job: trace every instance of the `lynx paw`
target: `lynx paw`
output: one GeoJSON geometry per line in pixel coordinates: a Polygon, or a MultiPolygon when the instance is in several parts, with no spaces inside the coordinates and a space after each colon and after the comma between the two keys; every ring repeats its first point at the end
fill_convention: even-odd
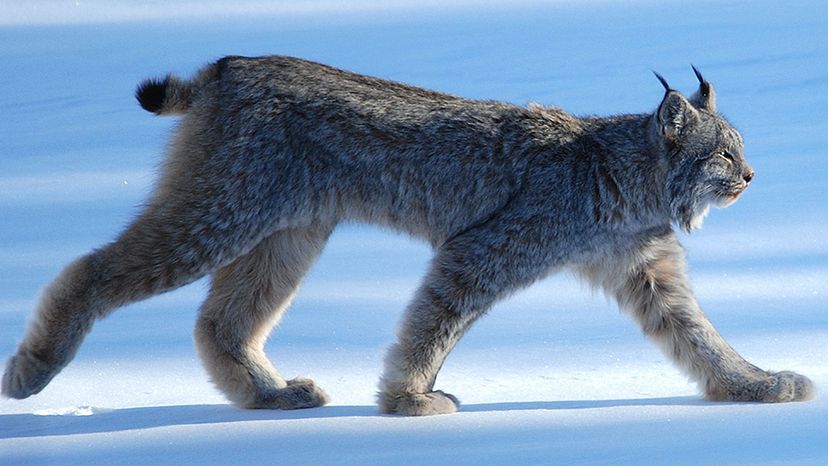
{"type": "Polygon", "coordinates": [[[720,392],[713,390],[708,395],[709,399],[724,401],[748,401],[774,403],[804,401],[814,397],[814,384],[806,377],[790,371],[783,371],[775,373],[767,372],[757,379],[724,390],[720,392]]]}
{"type": "Polygon", "coordinates": [[[9,359],[6,366],[2,381],[2,394],[8,398],[23,399],[41,391],[51,380],[56,375],[58,371],[50,365],[41,361],[25,351],[21,351],[9,359]]]}
{"type": "Polygon", "coordinates": [[[458,410],[460,404],[455,396],[440,391],[433,391],[428,393],[395,395],[384,393],[379,393],[379,401],[380,409],[383,413],[410,416],[423,416],[454,413],[458,410]]]}
{"type": "Polygon", "coordinates": [[[812,398],[814,394],[814,386],[810,379],[806,377],[790,371],[784,371],[776,373],[772,373],[768,378],[757,383],[757,401],[770,402],[776,403],[781,402],[790,402],[807,400],[812,398]]]}
{"type": "Polygon", "coordinates": [[[252,408],[280,409],[287,410],[309,408],[322,406],[328,403],[329,399],[328,395],[311,380],[303,378],[298,378],[287,381],[287,387],[274,390],[267,394],[264,399],[256,403],[252,408]]]}

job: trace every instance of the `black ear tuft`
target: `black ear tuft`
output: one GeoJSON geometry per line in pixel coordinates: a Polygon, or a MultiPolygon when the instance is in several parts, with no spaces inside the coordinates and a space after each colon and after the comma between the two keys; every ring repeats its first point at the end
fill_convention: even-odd
{"type": "Polygon", "coordinates": [[[662,75],[655,71],[652,71],[653,73],[657,78],[663,86],[665,88],[665,92],[668,93],[673,90],[670,86],[666,80],[662,75]]]}
{"type": "Polygon", "coordinates": [[[166,90],[169,83],[169,76],[162,80],[158,79],[148,79],[143,81],[136,90],[135,96],[142,108],[150,112],[158,114],[163,108],[166,95],[166,90]]]}
{"type": "Polygon", "coordinates": [[[690,101],[696,108],[705,109],[714,112],[716,111],[716,96],[712,86],[702,75],[694,65],[690,64],[699,82],[699,89],[691,96],[690,101]]]}
{"type": "Polygon", "coordinates": [[[706,97],[710,95],[712,86],[710,84],[702,75],[698,69],[694,65],[690,64],[699,82],[699,92],[702,97],[706,97]]]}
{"type": "Polygon", "coordinates": [[[700,72],[695,66],[691,64],[691,68],[692,68],[700,84],[703,84],[707,82],[703,77],[700,72]]]}

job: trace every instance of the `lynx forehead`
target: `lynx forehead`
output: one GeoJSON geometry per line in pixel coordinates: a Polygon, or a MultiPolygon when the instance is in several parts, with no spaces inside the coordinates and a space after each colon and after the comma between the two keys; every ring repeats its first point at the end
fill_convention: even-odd
{"type": "Polygon", "coordinates": [[[713,88],[694,67],[700,88],[688,99],[659,77],[666,91],[653,113],[580,118],[558,109],[471,100],[361,75],[294,58],[273,56],[258,58],[228,57],[207,66],[188,81],[173,76],[142,82],[136,95],[143,108],[160,115],[183,114],[154,193],[139,216],[112,242],[72,262],[44,292],[25,337],[6,365],[1,391],[8,397],[24,398],[41,391],[72,358],[93,323],[123,305],[179,287],[208,274],[213,278],[210,292],[200,311],[194,334],[199,353],[214,383],[235,403],[243,407],[288,409],[320,406],[328,396],[308,378],[285,379],[267,359],[263,347],[273,325],[280,319],[333,229],[342,221],[371,222],[421,238],[434,246],[435,256],[403,319],[396,342],[388,352],[378,394],[379,409],[390,414],[425,415],[455,412],[460,405],[456,397],[434,389],[436,374],[463,333],[497,301],[555,271],[568,267],[614,298],[681,369],[698,382],[706,397],[716,400],[783,402],[808,399],[813,390],[809,379],[791,372],[767,372],[747,362],[719,336],[694,299],[685,271],[684,256],[672,227],[698,228],[711,206],[728,206],[744,192],[755,174],[744,158],[742,137],[717,111],[713,88]]]}

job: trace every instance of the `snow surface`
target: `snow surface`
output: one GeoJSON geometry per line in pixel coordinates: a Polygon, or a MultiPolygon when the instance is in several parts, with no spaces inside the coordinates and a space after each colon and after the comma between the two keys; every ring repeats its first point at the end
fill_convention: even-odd
{"type": "MultiPolygon", "coordinates": [[[[136,212],[147,193],[175,120],[148,116],[131,98],[138,80],[172,71],[184,75],[223,55],[288,54],[469,97],[553,104],[582,115],[650,111],[663,93],[650,71],[655,68],[688,94],[696,85],[689,64],[696,64],[717,87],[720,108],[742,132],[757,178],[740,203],[710,215],[703,230],[685,238],[695,289],[709,316],[734,347],[762,368],[796,370],[811,377],[823,392],[828,385],[828,240],[828,161],[824,150],[828,145],[828,4],[824,2],[523,2],[504,5],[483,1],[356,3],[351,8],[332,1],[293,2],[41,1],[4,3],[0,31],[0,349],[3,358],[13,353],[38,294],[69,260],[111,239],[136,212]]],[[[777,464],[828,464],[828,402],[822,393],[808,403],[773,405],[706,402],[615,306],[566,275],[555,276],[498,305],[460,343],[441,372],[437,385],[464,401],[460,414],[417,419],[380,416],[372,402],[384,350],[394,339],[395,325],[431,254],[425,245],[366,226],[352,225],[339,229],[308,279],[293,308],[269,342],[268,352],[287,376],[310,375],[332,395],[331,406],[294,412],[240,410],[230,406],[208,382],[190,341],[195,312],[206,291],[204,282],[128,307],[96,325],[75,360],[40,394],[22,401],[0,399],[0,464],[76,463],[151,464],[304,463],[341,464],[708,463],[777,464]]]]}

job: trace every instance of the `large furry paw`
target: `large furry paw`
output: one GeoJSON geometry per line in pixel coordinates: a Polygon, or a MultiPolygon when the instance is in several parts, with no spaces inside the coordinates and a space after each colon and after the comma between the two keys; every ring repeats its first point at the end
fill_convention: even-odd
{"type": "Polygon", "coordinates": [[[803,401],[813,398],[815,389],[811,380],[804,376],[790,371],[783,371],[775,373],[767,372],[764,376],[730,388],[721,393],[712,393],[707,396],[711,399],[726,401],[749,401],[773,403],[803,401]]]}
{"type": "Polygon", "coordinates": [[[452,395],[439,391],[433,391],[425,393],[395,395],[384,393],[378,394],[380,410],[384,413],[411,416],[423,416],[445,414],[449,414],[458,411],[460,404],[457,398],[452,395]]]}
{"type": "Polygon", "coordinates": [[[287,410],[309,408],[322,406],[328,403],[329,399],[328,395],[311,380],[304,378],[297,378],[287,381],[287,387],[272,390],[250,408],[278,409],[287,410]]]}
{"type": "Polygon", "coordinates": [[[59,370],[46,363],[41,361],[29,353],[24,351],[20,351],[9,359],[6,366],[2,381],[2,394],[10,398],[23,399],[40,392],[52,379],[56,375],[59,370]]]}
{"type": "Polygon", "coordinates": [[[814,394],[814,387],[812,381],[806,377],[790,371],[784,371],[776,373],[771,373],[768,378],[756,383],[757,389],[757,401],[778,403],[779,402],[787,402],[804,401],[812,398],[814,394]]]}

